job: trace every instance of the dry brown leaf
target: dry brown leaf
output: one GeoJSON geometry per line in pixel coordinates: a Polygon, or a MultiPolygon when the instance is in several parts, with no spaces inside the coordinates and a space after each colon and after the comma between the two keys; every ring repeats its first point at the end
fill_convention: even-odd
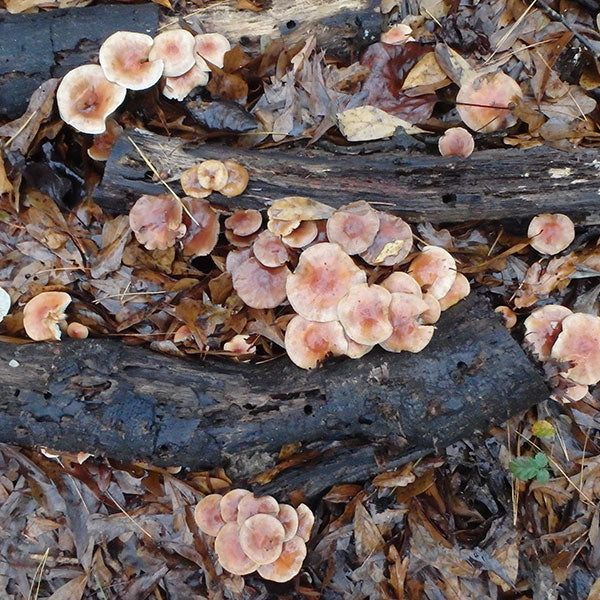
{"type": "Polygon", "coordinates": [[[384,550],[385,546],[385,542],[380,532],[369,513],[361,502],[355,505],[354,522],[354,532],[356,553],[360,561],[364,561],[368,558],[384,550]]]}
{"type": "Polygon", "coordinates": [[[380,487],[404,487],[412,483],[417,479],[412,469],[412,463],[403,466],[399,471],[383,473],[377,476],[373,480],[373,485],[380,487]]]}
{"type": "Polygon", "coordinates": [[[411,88],[427,86],[428,89],[432,91],[448,85],[450,81],[446,74],[441,68],[437,60],[434,52],[430,52],[421,58],[408,74],[401,89],[406,90],[411,88]]]}
{"type": "Polygon", "coordinates": [[[288,196],[275,201],[268,209],[267,213],[270,219],[281,221],[302,221],[326,219],[333,214],[334,208],[306,197],[298,196],[288,196]]]}
{"type": "Polygon", "coordinates": [[[374,106],[368,105],[346,110],[337,114],[338,126],[342,134],[349,141],[357,142],[362,141],[374,140],[392,136],[398,127],[402,128],[410,135],[421,132],[424,130],[413,126],[405,120],[390,114],[374,106]]]}
{"type": "Polygon", "coordinates": [[[78,577],[71,580],[62,586],[47,599],[49,600],[80,600],[82,597],[87,585],[88,575],[84,573],[78,577]]]}
{"type": "Polygon", "coordinates": [[[438,65],[445,74],[456,84],[460,86],[464,85],[468,82],[477,77],[478,73],[471,66],[461,55],[446,44],[437,44],[435,48],[435,56],[438,65]]]}

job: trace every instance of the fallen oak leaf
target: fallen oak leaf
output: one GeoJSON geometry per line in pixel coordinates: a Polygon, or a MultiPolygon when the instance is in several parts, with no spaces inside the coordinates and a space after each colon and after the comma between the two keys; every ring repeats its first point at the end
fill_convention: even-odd
{"type": "Polygon", "coordinates": [[[406,121],[374,106],[368,105],[346,110],[337,114],[338,126],[342,134],[349,141],[357,142],[362,141],[374,140],[393,136],[398,127],[402,128],[409,135],[423,132],[423,130],[410,124],[406,121]]]}

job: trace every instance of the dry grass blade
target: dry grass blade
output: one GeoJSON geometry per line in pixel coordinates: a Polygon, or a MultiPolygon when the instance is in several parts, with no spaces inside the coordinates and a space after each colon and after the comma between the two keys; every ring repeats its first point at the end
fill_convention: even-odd
{"type": "Polygon", "coordinates": [[[49,548],[47,548],[45,552],[41,558],[40,562],[36,570],[28,596],[27,600],[37,600],[42,580],[43,573],[49,554],[49,548]],[[36,579],[37,581],[37,586],[34,593],[36,594],[32,595],[34,588],[36,585],[36,579]]]}
{"type": "Polygon", "coordinates": [[[123,514],[142,532],[151,540],[154,540],[151,534],[139,524],[135,520],[118,502],[108,490],[106,490],[106,494],[114,503],[123,514]]]}

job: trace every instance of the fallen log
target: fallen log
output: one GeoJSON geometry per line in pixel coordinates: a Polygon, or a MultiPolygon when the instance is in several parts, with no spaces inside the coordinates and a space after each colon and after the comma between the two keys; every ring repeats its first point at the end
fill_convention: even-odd
{"type": "Polygon", "coordinates": [[[4,383],[0,408],[0,442],[103,454],[118,460],[144,459],[158,465],[182,465],[196,470],[223,465],[239,484],[272,467],[282,446],[301,442],[308,460],[278,474],[265,489],[285,493],[299,488],[312,497],[334,483],[360,480],[382,469],[391,468],[497,422],[548,397],[544,379],[506,330],[483,296],[475,294],[444,314],[431,344],[420,354],[393,354],[375,350],[359,360],[335,360],[312,372],[297,369],[286,357],[262,364],[173,358],[109,339],[67,340],[57,344],[0,345],[0,380],[4,383]]]}
{"type": "Polygon", "coordinates": [[[0,14],[0,118],[14,119],[25,111],[32,92],[48,79],[62,76],[74,67],[91,62],[97,62],[98,47],[110,34],[122,29],[155,35],[158,24],[159,10],[157,4],[127,5],[110,5],[105,4],[90,7],[62,9],[32,14],[0,14]]]}
{"type": "Polygon", "coordinates": [[[264,208],[273,200],[290,194],[307,196],[336,207],[359,199],[383,204],[385,210],[392,211],[412,222],[455,223],[478,219],[489,220],[530,217],[540,213],[562,212],[583,224],[600,224],[597,152],[593,149],[581,149],[572,154],[546,147],[523,151],[515,148],[479,151],[467,159],[447,158],[426,154],[395,151],[362,156],[340,155],[310,147],[287,150],[242,150],[219,144],[191,145],[177,138],[169,138],[143,131],[130,131],[121,136],[112,151],[101,184],[95,193],[95,200],[108,212],[125,212],[140,195],[164,193],[164,186],[148,177],[148,168],[129,139],[133,139],[150,161],[168,173],[167,179],[179,193],[178,178],[183,171],[203,159],[235,160],[246,166],[250,173],[250,185],[242,196],[229,199],[216,194],[210,200],[230,208],[264,208]]]}

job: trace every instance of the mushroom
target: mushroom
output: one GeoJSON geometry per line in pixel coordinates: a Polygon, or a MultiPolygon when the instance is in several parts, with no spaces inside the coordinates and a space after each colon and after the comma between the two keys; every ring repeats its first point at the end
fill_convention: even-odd
{"type": "Polygon", "coordinates": [[[186,228],[182,221],[182,206],[179,200],[170,195],[159,195],[155,196],[145,195],[137,200],[130,210],[129,217],[130,226],[138,242],[143,245],[149,250],[159,249],[164,250],[174,245],[177,239],[183,236],[186,232],[186,228]]]}
{"type": "Polygon", "coordinates": [[[517,321],[517,316],[511,308],[507,306],[497,306],[494,312],[502,315],[503,321],[506,328],[510,329],[516,325],[517,321]]]}
{"type": "Polygon", "coordinates": [[[354,264],[351,258],[343,251],[339,245],[325,242],[314,245],[304,250],[300,256],[298,264],[294,272],[287,280],[287,295],[291,305],[298,314],[312,321],[332,321],[337,319],[337,304],[348,292],[352,286],[366,282],[366,273],[354,264]]]}
{"type": "Polygon", "coordinates": [[[0,323],[4,319],[10,310],[12,301],[10,295],[2,288],[0,288],[0,323]]]}
{"type": "Polygon", "coordinates": [[[257,514],[246,519],[240,528],[240,535],[239,533],[240,544],[245,554],[252,560],[261,565],[270,563],[276,560],[281,554],[285,532],[284,528],[280,521],[274,516],[267,514],[257,514]]]}
{"type": "Polygon", "coordinates": [[[240,543],[240,526],[236,523],[226,523],[219,532],[215,540],[215,551],[217,554],[219,562],[225,570],[235,575],[246,575],[255,571],[258,565],[247,556],[243,550],[240,543]]]}
{"type": "Polygon", "coordinates": [[[470,284],[467,278],[461,273],[457,272],[456,277],[450,289],[443,297],[439,299],[440,306],[442,311],[446,310],[468,296],[470,292],[470,284]]]}
{"type": "Polygon", "coordinates": [[[258,232],[247,236],[241,236],[235,235],[231,229],[225,228],[225,236],[229,243],[236,247],[241,248],[246,248],[251,247],[258,235],[258,232]]]}
{"type": "Polygon", "coordinates": [[[420,298],[422,297],[421,288],[419,284],[412,276],[407,273],[397,271],[388,276],[380,285],[392,293],[397,292],[412,294],[420,298]]]}
{"type": "Polygon", "coordinates": [[[318,227],[315,221],[302,221],[291,233],[282,237],[282,241],[288,246],[294,248],[302,248],[310,244],[317,238],[318,232],[318,227]]]}
{"type": "Polygon", "coordinates": [[[230,352],[236,354],[246,354],[253,353],[257,350],[253,344],[248,343],[248,336],[237,334],[230,340],[223,345],[223,351],[230,352]]]}
{"type": "Polygon", "coordinates": [[[63,78],[57,90],[56,99],[61,119],[79,131],[91,134],[102,134],[106,128],[105,120],[124,101],[127,91],[125,87],[108,81],[99,65],[82,65],[71,70],[63,78]]]}
{"type": "Polygon", "coordinates": [[[185,195],[194,198],[206,198],[212,193],[211,189],[204,188],[200,183],[198,179],[198,165],[194,165],[182,173],[180,177],[180,182],[185,195]]]}
{"type": "Polygon", "coordinates": [[[394,330],[388,316],[392,296],[389,291],[380,286],[364,283],[352,287],[346,295],[340,301],[337,308],[338,318],[342,325],[347,336],[357,343],[367,345],[375,345],[389,338],[394,330]]]}
{"type": "Polygon", "coordinates": [[[313,513],[306,504],[302,503],[296,509],[299,520],[297,535],[302,538],[305,543],[309,541],[315,518],[313,513]]]}
{"type": "Polygon", "coordinates": [[[220,68],[223,68],[224,62],[224,56],[231,48],[229,41],[223,35],[216,33],[200,34],[195,36],[194,53],[196,61],[199,66],[206,65],[205,60],[220,68]]]}
{"type": "Polygon", "coordinates": [[[475,146],[473,136],[465,129],[461,127],[448,128],[438,142],[438,147],[441,155],[445,157],[452,156],[458,156],[466,158],[472,154],[475,146]]]}
{"type": "Polygon", "coordinates": [[[228,176],[226,185],[219,190],[219,193],[227,197],[233,197],[241,195],[246,190],[249,180],[249,174],[245,167],[234,161],[224,161],[228,176]]]}
{"type": "Polygon", "coordinates": [[[280,556],[272,563],[261,565],[257,568],[260,576],[267,580],[282,583],[290,580],[298,574],[301,568],[307,552],[305,542],[298,535],[283,544],[280,556]]]}
{"type": "Polygon", "coordinates": [[[221,518],[226,522],[236,522],[237,524],[238,509],[239,504],[242,499],[247,496],[253,496],[250,491],[243,489],[234,489],[224,494],[220,502],[221,518]]]}
{"type": "Polygon", "coordinates": [[[234,250],[229,252],[226,257],[225,270],[232,275],[237,268],[245,262],[251,257],[251,252],[250,248],[245,248],[241,250],[234,250]]]}
{"type": "Polygon", "coordinates": [[[356,359],[360,358],[365,355],[373,349],[375,345],[370,345],[360,344],[356,342],[350,338],[346,335],[346,340],[348,344],[348,348],[345,353],[346,356],[352,359],[356,359]]]}
{"type": "Polygon", "coordinates": [[[358,201],[345,206],[334,212],[327,221],[327,236],[330,242],[339,244],[345,252],[351,255],[359,254],[366,251],[372,245],[379,230],[380,220],[378,213],[366,201],[358,201]]]}
{"type": "Polygon", "coordinates": [[[288,259],[288,252],[281,239],[266,229],[260,233],[255,239],[252,247],[254,255],[260,263],[267,267],[277,267],[286,263],[288,259]]]}
{"type": "Polygon", "coordinates": [[[233,287],[240,298],[247,306],[259,309],[274,308],[286,300],[286,282],[290,275],[289,269],[285,266],[270,268],[264,266],[255,258],[250,258],[236,268],[232,274],[233,287]]]}
{"type": "Polygon", "coordinates": [[[575,229],[572,220],[564,214],[557,213],[555,214],[541,214],[534,217],[531,221],[528,228],[528,236],[530,239],[530,244],[534,249],[543,254],[554,255],[566,249],[573,241],[575,237],[575,229]]]}
{"type": "Polygon", "coordinates": [[[302,221],[300,220],[282,220],[278,219],[270,218],[267,223],[267,229],[276,235],[283,237],[290,235],[296,229],[301,225],[302,221]]]}
{"type": "Polygon", "coordinates": [[[59,292],[51,291],[49,292],[43,292],[35,296],[26,303],[23,312],[23,323],[26,334],[32,339],[36,341],[61,340],[61,330],[59,325],[65,320],[66,316],[64,312],[66,308],[71,302],[71,296],[64,292],[59,292]]]}
{"type": "Polygon", "coordinates": [[[164,66],[163,75],[166,77],[176,77],[182,75],[191,69],[195,65],[194,44],[194,36],[189,32],[183,29],[175,29],[161,32],[154,38],[154,42],[149,54],[149,59],[152,61],[162,59],[164,66]]]}
{"type": "Polygon", "coordinates": [[[101,46],[99,52],[99,62],[106,78],[110,81],[132,90],[142,90],[151,87],[158,82],[163,73],[164,64],[161,58],[150,60],[149,55],[154,42],[152,37],[145,34],[127,31],[117,31],[107,38],[101,46]]]}
{"type": "Polygon", "coordinates": [[[403,293],[392,293],[392,297],[389,314],[391,323],[393,327],[393,333],[389,338],[380,344],[384,349],[393,352],[409,351],[414,353],[423,350],[431,340],[435,328],[430,325],[420,325],[419,318],[428,308],[427,302],[415,295],[403,293]]]}
{"type": "Polygon", "coordinates": [[[400,23],[394,25],[386,31],[381,33],[380,40],[381,42],[392,45],[402,45],[409,41],[414,41],[412,34],[412,28],[408,25],[400,23]]]}
{"type": "Polygon", "coordinates": [[[197,165],[197,176],[199,184],[204,188],[216,191],[223,189],[226,185],[228,180],[228,171],[224,163],[218,160],[211,159],[203,161],[197,165]]]}
{"type": "Polygon", "coordinates": [[[542,361],[546,361],[550,359],[552,347],[561,330],[561,324],[566,317],[572,314],[572,311],[566,307],[554,304],[549,304],[532,312],[524,322],[525,330],[524,342],[530,348],[531,352],[535,355],[542,361]]]}
{"type": "Polygon", "coordinates": [[[94,136],[92,146],[87,151],[89,157],[97,161],[107,161],[113,146],[117,139],[123,131],[123,127],[114,119],[108,118],[105,123],[106,128],[104,132],[94,136]]]}
{"type": "Polygon", "coordinates": [[[478,76],[469,80],[461,86],[456,98],[456,107],[462,120],[470,129],[482,133],[490,133],[514,125],[517,120],[511,112],[511,105],[523,98],[522,92],[517,82],[509,76],[500,71],[478,76]]]}
{"type": "Polygon", "coordinates": [[[218,217],[217,213],[213,210],[209,202],[199,199],[189,198],[185,198],[181,201],[188,210],[182,214],[182,220],[186,229],[185,235],[181,239],[183,247],[183,255],[189,257],[196,257],[209,255],[217,244],[220,228],[218,217]],[[195,219],[193,221],[190,215],[195,219]]]}
{"type": "Polygon", "coordinates": [[[201,86],[205,86],[209,80],[209,74],[194,64],[191,68],[183,74],[176,77],[166,77],[162,85],[162,93],[166,98],[181,101],[195,88],[201,86]]]}
{"type": "Polygon", "coordinates": [[[419,319],[421,323],[427,325],[436,323],[440,319],[441,313],[441,307],[439,301],[430,293],[432,292],[428,292],[423,295],[423,299],[428,306],[428,309],[421,314],[419,319]]]}
{"type": "Polygon", "coordinates": [[[186,325],[181,325],[174,333],[173,342],[176,344],[184,342],[189,340],[193,338],[193,333],[190,328],[186,325]]]}
{"type": "Polygon", "coordinates": [[[194,518],[197,525],[202,532],[211,536],[217,536],[219,532],[225,523],[221,515],[221,511],[220,504],[223,496],[219,494],[211,494],[204,497],[196,506],[194,513],[194,518]]]}
{"type": "Polygon", "coordinates": [[[438,300],[444,297],[450,290],[456,278],[456,264],[454,258],[445,249],[435,246],[425,246],[420,254],[413,259],[408,270],[409,274],[414,278],[424,291],[431,293],[438,300]]]}
{"type": "Polygon", "coordinates": [[[374,240],[367,250],[359,255],[368,263],[373,266],[392,266],[401,262],[409,253],[412,248],[412,232],[409,225],[399,217],[394,216],[386,213],[379,213],[379,228],[374,240]]]}
{"type": "Polygon", "coordinates": [[[287,542],[295,536],[297,532],[299,522],[298,513],[291,505],[285,504],[280,504],[279,507],[278,519],[283,525],[285,533],[284,542],[287,542]]]}
{"type": "Polygon", "coordinates": [[[565,403],[576,402],[583,399],[588,394],[589,390],[588,385],[578,384],[567,378],[561,375],[559,375],[551,379],[553,386],[553,391],[551,395],[552,399],[565,403]]]}
{"type": "Polygon", "coordinates": [[[258,514],[266,514],[276,517],[279,512],[279,503],[271,496],[254,497],[252,494],[242,497],[238,504],[238,511],[237,522],[240,526],[249,518],[258,514]]]}
{"type": "Polygon", "coordinates": [[[259,230],[262,224],[262,216],[259,211],[252,209],[243,210],[239,209],[226,219],[224,223],[226,228],[231,230],[236,236],[246,237],[252,234],[259,230]]]}
{"type": "Polygon", "coordinates": [[[79,339],[84,339],[88,337],[89,331],[88,327],[80,323],[76,322],[72,322],[68,324],[66,332],[69,337],[79,339]]]}
{"type": "Polygon", "coordinates": [[[329,355],[340,356],[346,354],[348,346],[342,325],[338,321],[320,322],[308,320],[297,314],[288,324],[285,334],[285,348],[290,360],[300,368],[309,369],[314,368],[329,355]]]}
{"type": "Polygon", "coordinates": [[[562,329],[552,347],[551,358],[562,363],[567,363],[571,365],[563,374],[577,384],[594,385],[600,380],[600,317],[583,313],[575,313],[565,317],[562,321],[562,329]]]}

